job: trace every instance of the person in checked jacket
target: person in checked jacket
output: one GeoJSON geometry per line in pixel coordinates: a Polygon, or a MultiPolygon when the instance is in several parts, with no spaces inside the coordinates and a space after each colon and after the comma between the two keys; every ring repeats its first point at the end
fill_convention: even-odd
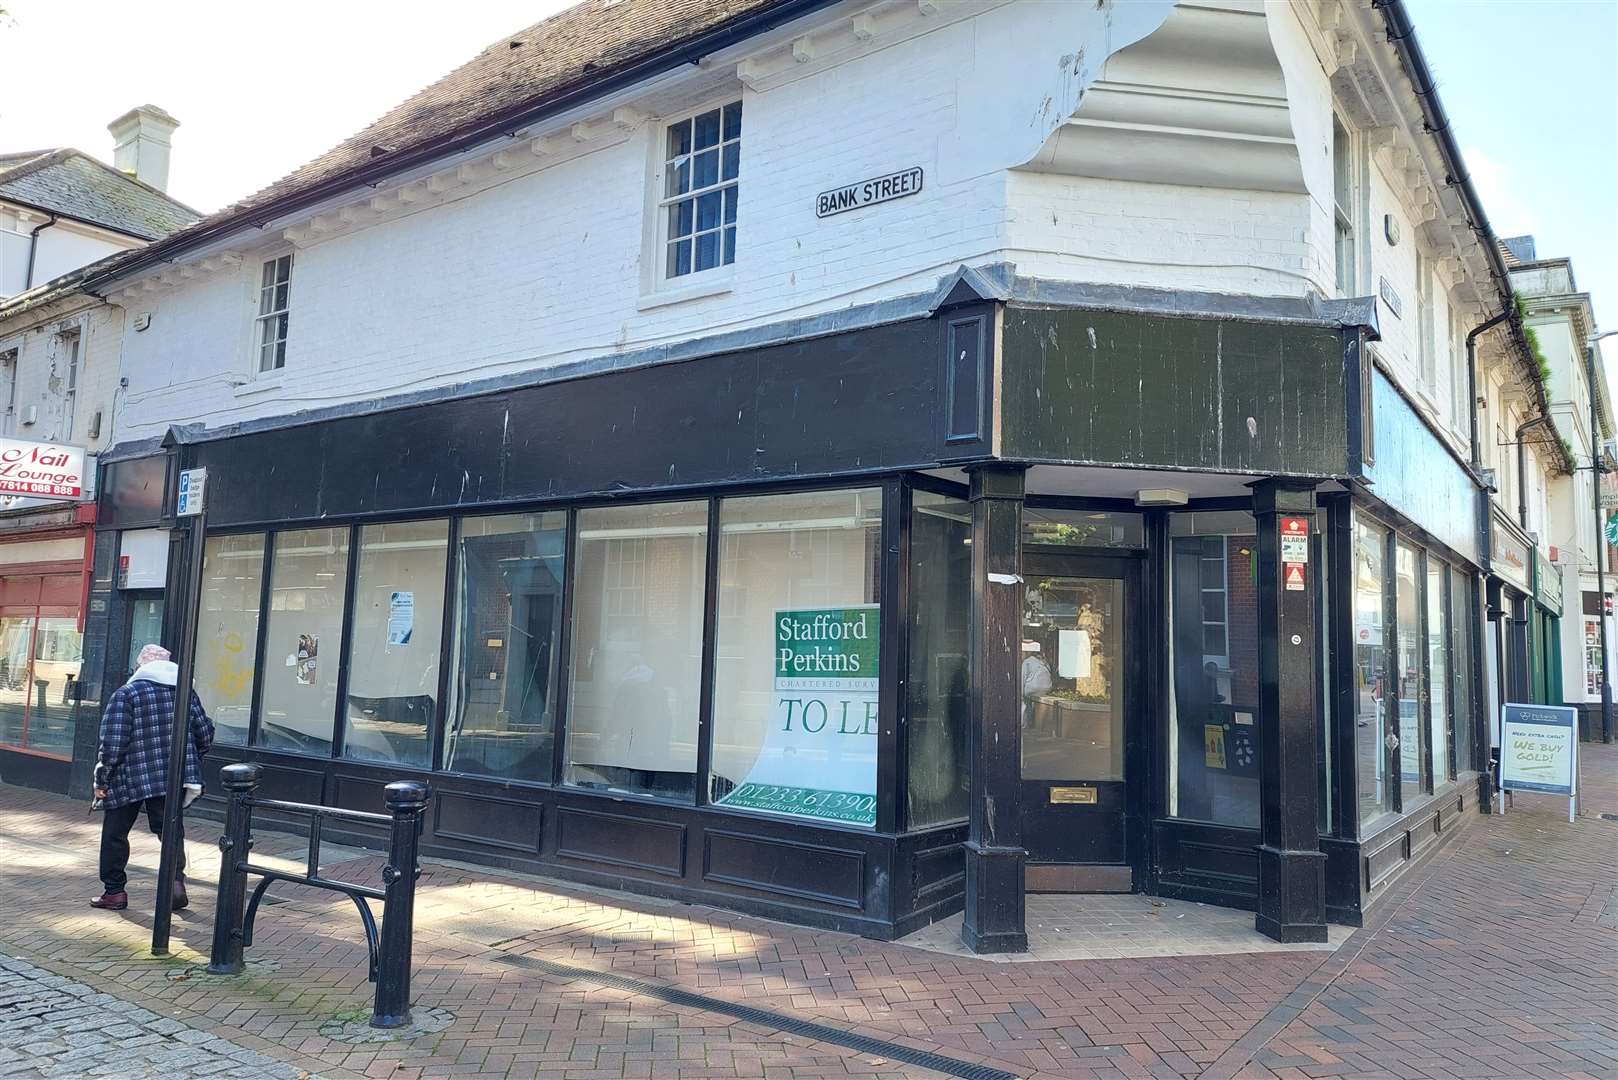
{"type": "MultiPolygon", "coordinates": [[[[123,910],[128,906],[126,866],[130,855],[129,833],[144,808],[151,831],[161,836],[166,800],[168,757],[178,670],[167,649],[149,643],[138,653],[138,666],[130,680],[110,697],[100,724],[98,760],[95,775],[95,799],[104,812],[100,852],[100,875],[105,892],[90,905],[104,910],[123,910]]],[[[214,727],[193,690],[189,705],[189,738],[185,754],[183,804],[188,805],[202,792],[200,760],[213,745],[214,727]]],[[[185,855],[183,829],[180,834],[172,906],[176,911],[189,905],[184,886],[185,855]]]]}

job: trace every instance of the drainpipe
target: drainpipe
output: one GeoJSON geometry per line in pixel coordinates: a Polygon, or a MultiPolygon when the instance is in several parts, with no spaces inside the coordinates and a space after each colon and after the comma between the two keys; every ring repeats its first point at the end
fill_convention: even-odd
{"type": "Polygon", "coordinates": [[[34,227],[29,233],[29,245],[25,276],[25,281],[23,291],[27,291],[32,288],[39,232],[58,223],[57,214],[51,213],[48,220],[34,227]]]}
{"type": "Polygon", "coordinates": [[[1541,415],[1527,421],[1517,428],[1514,438],[1514,444],[1517,452],[1518,490],[1518,521],[1524,532],[1528,531],[1525,449],[1522,439],[1524,433],[1535,426],[1548,423],[1550,417],[1541,415]]]}
{"type": "Polygon", "coordinates": [[[1471,398],[1469,410],[1471,459],[1474,471],[1480,470],[1482,464],[1477,406],[1478,394],[1475,343],[1479,336],[1508,319],[1511,312],[1508,308],[1470,331],[1465,338],[1468,385],[1471,398]]]}

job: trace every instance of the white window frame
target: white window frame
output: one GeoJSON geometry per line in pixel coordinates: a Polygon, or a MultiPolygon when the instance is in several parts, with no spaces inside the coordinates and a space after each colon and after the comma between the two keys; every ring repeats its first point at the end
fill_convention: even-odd
{"type": "Polygon", "coordinates": [[[55,355],[62,365],[59,371],[64,388],[63,395],[63,424],[61,438],[71,442],[73,437],[78,381],[83,361],[85,340],[85,327],[81,324],[58,326],[54,336],[55,355]]]}
{"type": "Polygon", "coordinates": [[[1416,284],[1417,330],[1418,342],[1416,350],[1422,384],[1428,401],[1438,402],[1438,377],[1436,339],[1436,313],[1434,309],[1434,276],[1430,257],[1416,243],[1414,250],[1416,284]]]}
{"type": "Polygon", "coordinates": [[[5,381],[5,396],[4,414],[0,418],[0,434],[10,436],[15,434],[18,381],[22,351],[22,339],[0,343],[0,379],[5,381]]]}
{"type": "Polygon", "coordinates": [[[257,271],[252,280],[253,316],[251,339],[251,369],[255,378],[273,378],[285,371],[286,351],[289,339],[291,280],[295,266],[294,252],[288,250],[267,254],[257,262],[257,271]],[[278,364],[270,368],[263,367],[265,347],[272,343],[265,339],[266,328],[272,320],[280,321],[281,335],[273,341],[278,347],[278,364]],[[285,281],[277,280],[265,285],[265,271],[272,266],[278,266],[284,259],[286,264],[285,281]],[[273,305],[273,291],[283,285],[286,290],[285,305],[268,310],[264,309],[267,295],[273,305]]]}
{"type": "Polygon", "coordinates": [[[1366,278],[1361,241],[1366,184],[1365,154],[1363,136],[1339,113],[1334,110],[1332,138],[1333,157],[1332,168],[1333,199],[1332,203],[1334,246],[1334,282],[1339,295],[1345,297],[1358,295],[1366,278]],[[1338,197],[1337,180],[1340,170],[1349,188],[1344,194],[1349,202],[1345,207],[1338,197]],[[1347,163],[1337,161],[1337,130],[1342,130],[1347,163]],[[1348,266],[1344,265],[1344,253],[1348,254],[1348,266]]]}
{"type": "MultiPolygon", "coordinates": [[[[738,208],[740,195],[741,151],[745,133],[746,98],[739,88],[655,125],[648,154],[649,172],[649,203],[646,218],[643,293],[639,306],[643,309],[728,292],[732,286],[736,262],[740,257],[741,218],[738,210],[735,222],[725,223],[724,196],[720,196],[720,221],[716,229],[701,231],[716,236],[721,260],[717,266],[670,275],[670,219],[679,205],[692,200],[695,227],[695,199],[702,194],[735,190],[738,208]],[[671,129],[718,109],[721,115],[720,140],[713,148],[719,157],[719,176],[716,183],[679,193],[670,193],[668,142],[671,129]],[[726,139],[723,124],[724,109],[733,105],[742,107],[743,124],[735,138],[726,139]],[[725,146],[736,146],[737,169],[735,177],[724,177],[725,146]],[[723,262],[725,232],[734,228],[735,246],[731,263],[723,262]]],[[[697,229],[693,228],[691,235],[692,263],[695,259],[697,229]]],[[[695,152],[687,156],[694,167],[695,152]]]]}
{"type": "Polygon", "coordinates": [[[1203,629],[1203,663],[1214,662],[1221,672],[1230,672],[1230,623],[1229,608],[1230,574],[1229,537],[1219,536],[1221,553],[1217,560],[1211,558],[1204,554],[1200,554],[1198,570],[1199,604],[1209,593],[1218,593],[1221,599],[1222,621],[1207,620],[1205,606],[1198,611],[1203,629]],[[1220,563],[1222,584],[1221,588],[1209,588],[1202,582],[1202,563],[1216,561],[1220,563]],[[1225,644],[1224,652],[1220,654],[1207,653],[1206,648],[1207,629],[1211,626],[1217,626],[1221,629],[1225,644]]]}

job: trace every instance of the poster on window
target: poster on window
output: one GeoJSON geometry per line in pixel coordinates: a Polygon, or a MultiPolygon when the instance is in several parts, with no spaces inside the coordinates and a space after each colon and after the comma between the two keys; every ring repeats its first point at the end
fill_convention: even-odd
{"type": "Polygon", "coordinates": [[[390,596],[389,611],[387,626],[387,643],[392,646],[405,645],[410,642],[414,627],[414,591],[393,591],[390,596]]]}
{"type": "Polygon", "coordinates": [[[757,758],[741,783],[718,801],[722,805],[870,827],[874,828],[879,688],[879,608],[875,604],[832,608],[779,610],[775,612],[772,684],[765,737],[757,758]]]}

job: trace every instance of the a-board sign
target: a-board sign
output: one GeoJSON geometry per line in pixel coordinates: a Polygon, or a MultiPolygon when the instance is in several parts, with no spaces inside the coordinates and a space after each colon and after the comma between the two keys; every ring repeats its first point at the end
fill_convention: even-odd
{"type": "Polygon", "coordinates": [[[1566,796],[1570,798],[1569,819],[1573,820],[1573,799],[1576,793],[1577,761],[1577,711],[1570,707],[1507,703],[1503,707],[1500,747],[1500,787],[1502,791],[1532,791],[1566,796]]]}

